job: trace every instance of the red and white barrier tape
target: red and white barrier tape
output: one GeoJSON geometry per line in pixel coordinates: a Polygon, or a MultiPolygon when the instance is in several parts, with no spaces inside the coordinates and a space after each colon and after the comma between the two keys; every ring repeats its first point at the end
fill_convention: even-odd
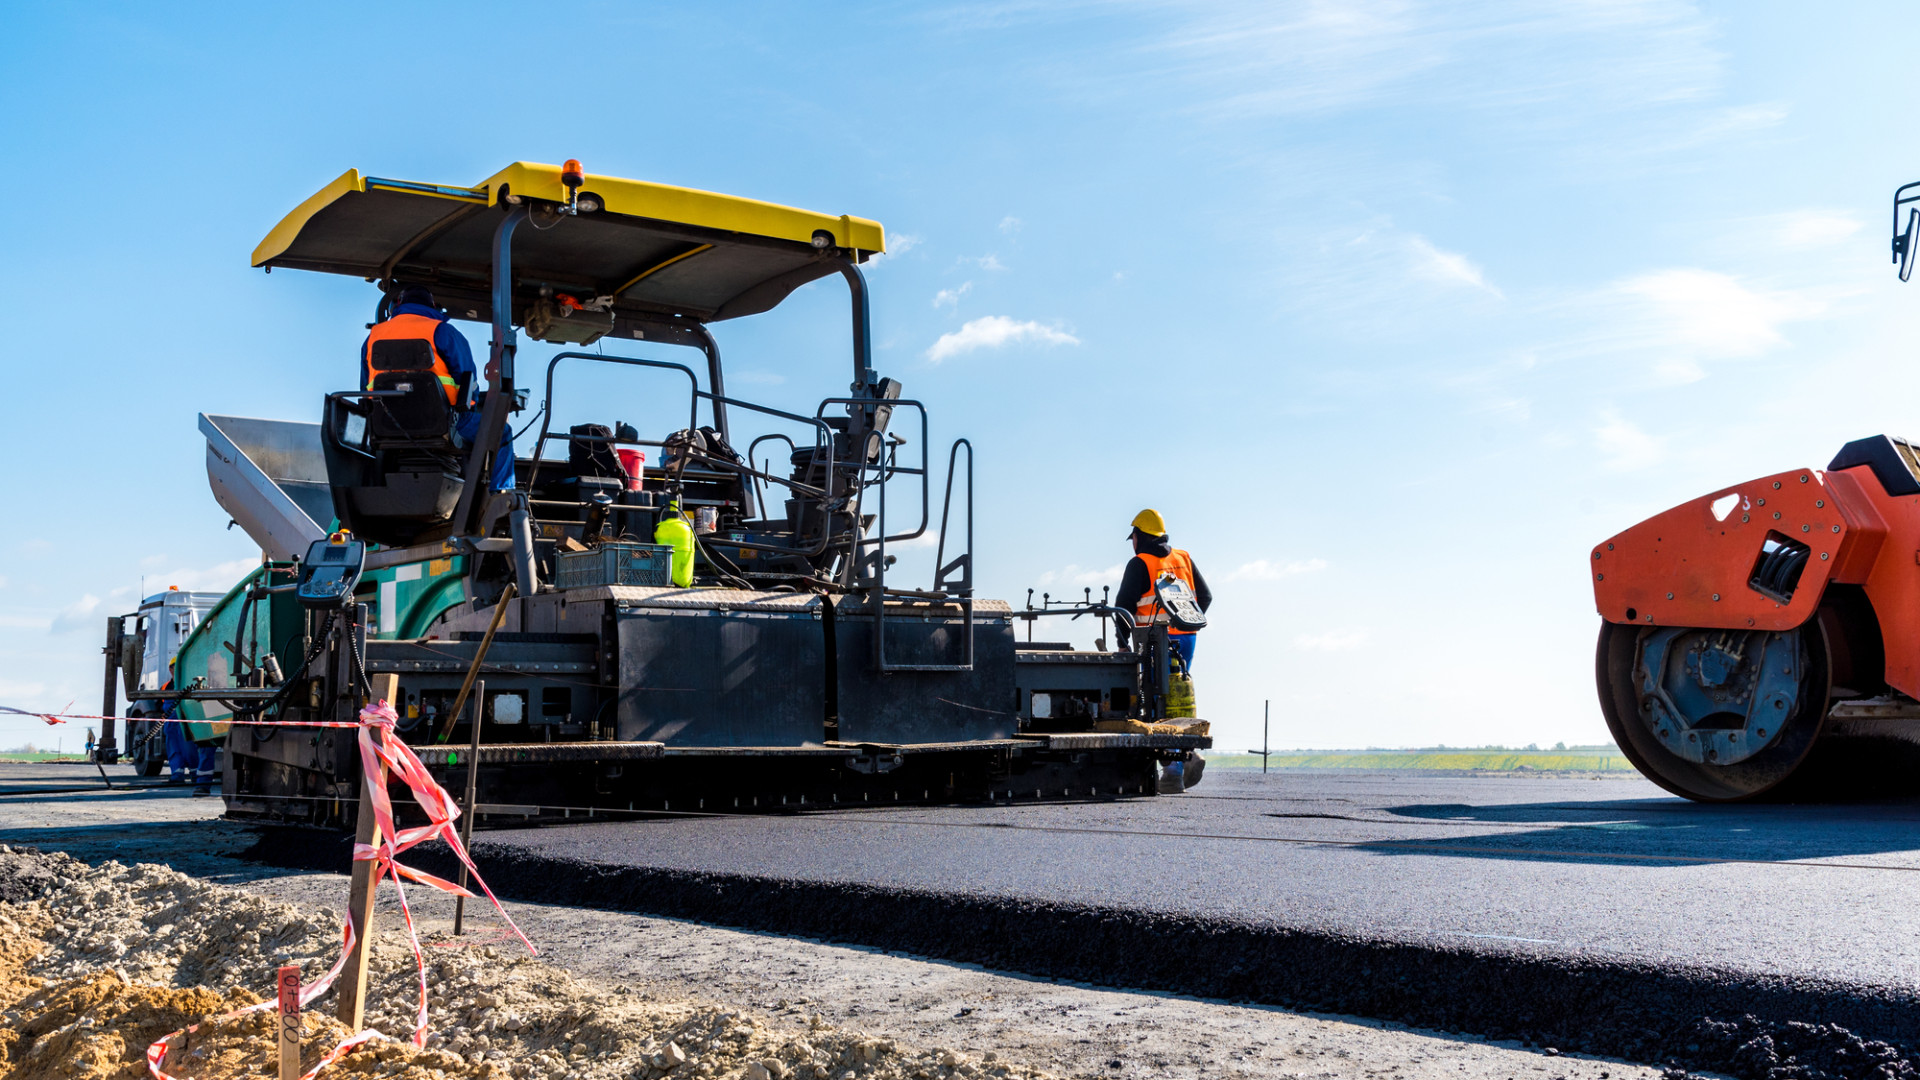
{"type": "MultiPolygon", "coordinates": [[[[378,845],[355,844],[353,860],[373,862],[370,888],[376,889],[384,876],[393,878],[417,966],[420,995],[413,1041],[416,1046],[425,1046],[428,1002],[425,963],[413,918],[399,880],[403,877],[458,896],[474,897],[473,893],[455,884],[397,862],[398,854],[436,837],[445,840],[519,940],[536,956],[536,951],[483,880],[452,824],[462,812],[449,794],[434,781],[411,748],[392,734],[398,715],[384,699],[361,710],[359,723],[297,726],[358,727],[363,784],[371,802],[379,830],[378,845]],[[382,772],[398,775],[429,819],[426,825],[398,830],[382,772]],[[375,741],[374,728],[384,729],[385,737],[375,741]]],[[[329,989],[343,970],[356,939],[350,917],[343,925],[343,950],[332,967],[312,983],[301,987],[299,999],[303,1007],[329,989]]],[[[174,1039],[191,1035],[203,1025],[197,1023],[152,1043],[146,1053],[149,1071],[156,1080],[180,1080],[161,1068],[174,1039]]],[[[385,1035],[371,1028],[353,1034],[327,1053],[301,1080],[308,1080],[356,1046],[385,1035]]],[[[277,1001],[270,999],[201,1023],[214,1023],[276,1007],[277,1001]]]]}
{"type": "Polygon", "coordinates": [[[338,728],[359,728],[364,726],[361,722],[335,721],[290,721],[251,719],[232,717],[195,721],[166,717],[119,717],[63,712],[41,712],[0,705],[0,713],[34,717],[50,725],[63,724],[74,720],[93,721],[116,721],[124,719],[141,719],[151,723],[225,723],[239,725],[338,728]]]}
{"type": "MultiPolygon", "coordinates": [[[[74,719],[97,720],[119,719],[117,718],[94,716],[85,714],[71,714],[64,711],[56,712],[38,712],[0,705],[0,713],[28,716],[39,719],[50,726],[66,723],[74,719]]],[[[68,708],[72,707],[70,702],[68,708]]]]}

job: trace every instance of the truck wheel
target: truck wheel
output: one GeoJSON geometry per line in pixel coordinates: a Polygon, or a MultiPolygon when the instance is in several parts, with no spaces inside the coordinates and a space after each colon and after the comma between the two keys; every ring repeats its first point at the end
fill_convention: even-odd
{"type": "Polygon", "coordinates": [[[1617,745],[1642,774],[1673,793],[1700,802],[1749,800],[1776,791],[1801,767],[1822,730],[1831,691],[1829,642],[1818,618],[1793,630],[1782,632],[1643,626],[1603,623],[1597,647],[1596,672],[1601,707],[1617,745]]]}
{"type": "Polygon", "coordinates": [[[157,777],[165,765],[165,753],[163,743],[163,733],[156,724],[142,719],[129,718],[127,737],[130,758],[137,775],[147,778],[157,777]]]}

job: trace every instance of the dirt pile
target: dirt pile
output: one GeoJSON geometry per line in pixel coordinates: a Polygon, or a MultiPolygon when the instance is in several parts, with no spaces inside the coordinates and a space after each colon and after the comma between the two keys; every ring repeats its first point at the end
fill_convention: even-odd
{"type": "Polygon", "coordinates": [[[1862,1039],[1836,1024],[1769,1023],[1748,1015],[1732,1022],[1699,1019],[1685,1034],[1688,1050],[1728,1064],[1720,1066],[1740,1077],[1757,1077],[1766,1080],[1830,1080],[1835,1077],[1864,1080],[1913,1080],[1920,1075],[1912,1058],[1886,1043],[1862,1039]]]}
{"type": "MultiPolygon", "coordinates": [[[[330,910],[306,911],[151,865],[86,864],[63,854],[0,846],[0,1056],[0,1080],[134,1080],[145,1075],[144,1049],[165,1034],[261,999],[281,964],[298,964],[309,979],[330,965],[339,948],[339,916],[330,910]]],[[[621,988],[602,990],[506,945],[480,945],[472,938],[429,938],[429,1031],[426,1050],[384,1039],[355,1050],[321,1075],[369,1074],[411,1080],[708,1080],[1045,1080],[1037,1070],[939,1048],[915,1048],[824,1024],[816,1015],[804,1029],[777,1026],[758,1017],[694,1000],[659,1001],[621,988]]],[[[264,1012],[204,1026],[172,1047],[166,1069],[184,1080],[270,1075],[275,1066],[272,1015],[264,1012]]],[[[376,936],[369,972],[368,1025],[400,1041],[411,1037],[419,998],[417,968],[402,931],[390,925],[376,936]]],[[[347,1033],[330,1019],[330,994],[314,1002],[306,1018],[309,1066],[347,1033]]]]}
{"type": "MultiPolygon", "coordinates": [[[[271,986],[271,969],[279,962],[300,964],[309,976],[321,970],[338,942],[326,919],[149,865],[92,867],[63,855],[0,847],[0,1011],[0,1080],[138,1080],[147,1076],[146,1048],[171,1033],[199,1023],[201,1028],[173,1043],[163,1068],[183,1080],[211,1080],[275,1073],[274,1017],[266,1012],[214,1022],[205,1021],[262,1000],[244,985],[271,986]]],[[[499,1074],[447,1053],[385,1043],[358,1049],[334,1067],[342,1075],[374,1072],[407,1080],[450,1080],[499,1074]]],[[[304,1064],[310,1067],[347,1035],[346,1029],[326,1016],[305,1015],[304,1064]]]]}
{"type": "MultiPolygon", "coordinates": [[[[149,1075],[144,1056],[152,1042],[197,1023],[201,1026],[171,1043],[161,1068],[182,1080],[208,1080],[277,1075],[276,1016],[266,1010],[228,1019],[203,1022],[259,1000],[243,991],[223,995],[203,988],[177,989],[128,984],[113,971],[46,982],[4,1014],[8,1026],[0,1035],[0,1076],[10,1080],[141,1080],[149,1075]]],[[[497,1070],[475,1068],[453,1055],[384,1042],[357,1048],[337,1063],[332,1071],[343,1076],[375,1074],[407,1080],[437,1080],[497,1075],[497,1070]]],[[[303,1069],[311,1068],[346,1037],[346,1029],[330,1017],[303,1015],[303,1069]]]]}
{"type": "Polygon", "coordinates": [[[35,973],[48,978],[74,977],[111,967],[133,982],[173,987],[271,987],[271,971],[283,963],[301,966],[303,978],[312,978],[330,965],[339,947],[339,921],[332,912],[310,913],[149,864],[126,865],[110,862],[93,867],[59,853],[44,854],[0,846],[0,882],[30,885],[26,908],[38,907],[54,917],[44,936],[49,950],[35,965],[35,973]]]}

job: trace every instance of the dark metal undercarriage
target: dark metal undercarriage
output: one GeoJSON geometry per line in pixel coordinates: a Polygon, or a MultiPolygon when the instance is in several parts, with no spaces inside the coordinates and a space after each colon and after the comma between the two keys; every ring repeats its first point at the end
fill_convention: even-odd
{"type": "MultiPolygon", "coordinates": [[[[1034,801],[1151,795],[1159,763],[1211,745],[1205,736],[1094,729],[1142,716],[1142,655],[1018,646],[1005,603],[973,602],[972,665],[940,664],[962,646],[969,615],[956,602],[890,601],[883,627],[890,653],[932,669],[877,672],[870,662],[874,619],[860,598],[800,593],[599,586],[514,599],[477,669],[483,688],[450,724],[452,705],[480,650],[490,609],[459,608],[426,639],[367,641],[359,627],[336,620],[324,660],[309,665],[310,689],[281,713],[287,720],[349,720],[359,708],[367,679],[396,678],[398,730],[446,789],[460,791],[477,756],[477,822],[495,826],[653,813],[748,813],[912,803],[1034,801]],[[479,753],[471,751],[475,715],[480,725],[479,753]]],[[[336,827],[355,825],[360,775],[354,729],[236,725],[228,738],[224,786],[230,815],[336,827]]]]}

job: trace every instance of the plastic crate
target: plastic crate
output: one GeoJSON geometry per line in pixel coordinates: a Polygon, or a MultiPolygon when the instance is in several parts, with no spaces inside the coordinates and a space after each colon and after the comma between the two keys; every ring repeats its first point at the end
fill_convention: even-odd
{"type": "Polygon", "coordinates": [[[556,553],[555,585],[559,590],[603,586],[666,586],[670,584],[672,548],[666,545],[622,542],[609,542],[587,551],[556,553]]]}

